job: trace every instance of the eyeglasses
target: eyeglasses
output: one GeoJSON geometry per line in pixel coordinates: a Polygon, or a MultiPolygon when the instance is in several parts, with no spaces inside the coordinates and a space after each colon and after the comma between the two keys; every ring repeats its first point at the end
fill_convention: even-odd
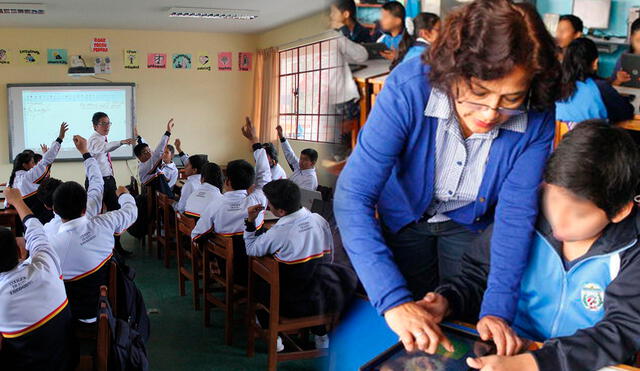
{"type": "Polygon", "coordinates": [[[112,123],[110,122],[100,122],[96,124],[99,126],[107,127],[112,125],[112,123]]]}
{"type": "Polygon", "coordinates": [[[468,109],[472,111],[481,111],[494,110],[498,112],[498,114],[506,116],[514,116],[526,113],[528,110],[528,106],[523,108],[515,109],[500,107],[495,108],[484,104],[466,101],[457,101],[457,103],[463,105],[468,109]]]}

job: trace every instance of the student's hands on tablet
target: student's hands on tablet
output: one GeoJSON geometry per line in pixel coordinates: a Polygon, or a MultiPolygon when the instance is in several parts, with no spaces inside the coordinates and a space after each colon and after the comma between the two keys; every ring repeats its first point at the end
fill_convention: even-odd
{"type": "Polygon", "coordinates": [[[525,344],[505,320],[495,316],[485,316],[480,320],[476,326],[476,328],[482,340],[486,341],[491,340],[495,343],[497,351],[497,355],[501,356],[505,355],[509,356],[519,353],[524,348],[525,344]]]}
{"type": "Polygon", "coordinates": [[[59,135],[58,138],[59,138],[62,140],[63,140],[67,131],[69,130],[68,125],[66,122],[63,122],[60,127],[59,135]]]}
{"type": "Polygon", "coordinates": [[[499,356],[495,355],[476,358],[467,358],[467,364],[469,367],[483,371],[539,371],[537,363],[535,359],[531,353],[526,353],[515,356],[499,356]]]}
{"type": "Polygon", "coordinates": [[[437,293],[430,292],[425,295],[425,297],[415,303],[420,306],[428,312],[433,318],[436,323],[440,323],[450,312],[449,304],[447,299],[443,296],[437,293]]]}
{"type": "Polygon", "coordinates": [[[631,81],[631,75],[627,72],[623,70],[619,70],[616,74],[616,78],[612,84],[613,85],[620,85],[627,82],[631,81]]]}
{"type": "Polygon", "coordinates": [[[396,55],[396,54],[395,50],[385,50],[379,52],[382,57],[386,59],[391,61],[395,59],[396,55]]]}
{"type": "Polygon", "coordinates": [[[430,354],[435,354],[440,343],[448,352],[454,352],[454,347],[448,338],[444,335],[434,317],[421,306],[414,302],[407,302],[399,305],[386,311],[384,314],[385,319],[390,328],[398,335],[406,350],[410,352],[417,350],[421,350],[430,354]]]}

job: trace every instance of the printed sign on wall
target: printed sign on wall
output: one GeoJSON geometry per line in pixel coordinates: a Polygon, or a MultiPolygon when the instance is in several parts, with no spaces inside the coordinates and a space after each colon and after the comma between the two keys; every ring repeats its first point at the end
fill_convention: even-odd
{"type": "Polygon", "coordinates": [[[230,52],[222,52],[218,53],[218,70],[223,71],[231,71],[232,69],[232,53],[230,52]]]}
{"type": "Polygon", "coordinates": [[[68,58],[66,49],[47,49],[47,63],[50,64],[67,64],[67,60],[68,58]]]}
{"type": "Polygon", "coordinates": [[[147,67],[153,69],[165,69],[166,67],[167,58],[167,54],[161,53],[148,53],[147,56],[147,67]]]}
{"type": "Polygon", "coordinates": [[[124,59],[123,64],[125,69],[139,69],[140,67],[137,52],[137,50],[134,50],[128,49],[124,51],[124,59]]]}
{"type": "Polygon", "coordinates": [[[242,71],[250,71],[252,66],[252,53],[243,52],[239,52],[239,70],[242,71]]]}

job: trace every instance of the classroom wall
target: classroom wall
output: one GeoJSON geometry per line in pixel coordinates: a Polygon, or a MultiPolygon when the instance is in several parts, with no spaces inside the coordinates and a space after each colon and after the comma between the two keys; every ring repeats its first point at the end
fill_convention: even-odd
{"type": "MultiPolygon", "coordinates": [[[[19,48],[39,48],[46,53],[46,48],[67,48],[70,55],[80,54],[89,62],[90,40],[94,37],[105,37],[109,39],[111,52],[102,54],[112,57],[112,75],[98,75],[116,82],[133,82],[137,84],[136,104],[139,133],[154,145],[164,132],[168,119],[174,117],[176,122],[173,138],[181,138],[184,150],[190,153],[207,153],[210,160],[223,164],[235,158],[251,159],[251,152],[246,140],[241,135],[240,129],[246,115],[251,115],[253,104],[253,72],[238,72],[237,52],[256,52],[257,35],[181,32],[75,29],[30,29],[0,28],[0,46],[14,51],[19,48]],[[195,56],[200,50],[214,53],[225,51],[234,51],[233,72],[218,71],[174,70],[170,66],[165,70],[152,70],[145,68],[146,52],[179,53],[191,53],[195,56]],[[137,49],[141,66],[141,70],[123,70],[123,49],[137,49]]],[[[0,65],[0,132],[8,134],[7,94],[6,83],[43,83],[102,82],[88,77],[77,79],[67,77],[66,66],[51,65],[26,66],[13,63],[9,65],[0,65]]],[[[80,162],[55,163],[51,175],[66,180],[84,181],[84,172],[80,162]]],[[[0,138],[0,182],[7,181],[11,171],[8,149],[8,139],[6,134],[0,138]]],[[[114,165],[117,181],[122,184],[130,180],[125,161],[115,161],[114,165]]],[[[137,159],[128,161],[133,173],[137,172],[137,159]]],[[[88,116],[87,125],[92,124],[88,116]]]]}

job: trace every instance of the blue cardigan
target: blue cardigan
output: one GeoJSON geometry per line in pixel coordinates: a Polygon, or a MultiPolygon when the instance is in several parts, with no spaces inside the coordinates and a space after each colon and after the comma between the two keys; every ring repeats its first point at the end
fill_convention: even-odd
{"type": "MultiPolygon", "coordinates": [[[[335,213],[345,247],[374,307],[381,315],[388,309],[412,300],[404,278],[394,262],[392,252],[385,243],[379,222],[375,217],[376,207],[384,224],[394,233],[411,223],[419,220],[431,203],[434,190],[436,119],[423,115],[431,90],[427,75],[430,69],[418,58],[413,58],[394,69],[378,97],[366,124],[359,135],[358,143],[338,181],[334,204],[335,213]]],[[[538,210],[538,190],[544,165],[552,144],[554,133],[554,112],[529,112],[527,129],[524,133],[502,130],[492,144],[484,177],[475,203],[447,213],[452,220],[473,230],[483,230],[490,222],[495,222],[492,244],[492,264],[481,315],[495,315],[511,322],[515,314],[520,281],[526,265],[538,210]]]]}

